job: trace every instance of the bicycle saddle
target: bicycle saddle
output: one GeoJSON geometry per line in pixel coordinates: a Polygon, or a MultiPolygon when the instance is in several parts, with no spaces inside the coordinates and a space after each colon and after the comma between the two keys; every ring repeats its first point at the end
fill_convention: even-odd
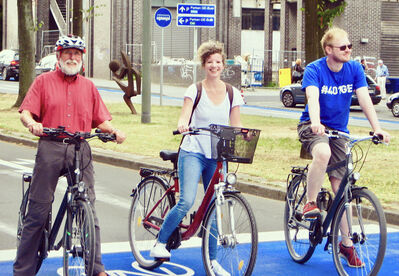
{"type": "Polygon", "coordinates": [[[160,157],[165,161],[169,160],[174,163],[177,161],[178,156],[178,152],[176,151],[167,150],[163,150],[161,151],[160,152],[160,157]]]}

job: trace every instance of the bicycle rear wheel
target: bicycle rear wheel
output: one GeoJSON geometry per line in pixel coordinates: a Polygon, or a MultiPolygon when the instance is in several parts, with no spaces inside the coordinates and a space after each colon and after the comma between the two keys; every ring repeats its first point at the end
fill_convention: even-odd
{"type": "Polygon", "coordinates": [[[207,275],[215,275],[212,267],[211,260],[215,260],[219,263],[221,267],[232,275],[251,275],[256,262],[258,241],[258,233],[255,218],[252,209],[244,197],[238,193],[233,193],[229,192],[224,194],[224,201],[220,206],[221,230],[223,232],[218,234],[216,219],[216,201],[214,200],[210,206],[206,214],[203,226],[202,247],[202,256],[204,265],[207,275]]]}
{"type": "Polygon", "coordinates": [[[302,212],[303,208],[306,203],[306,179],[302,175],[297,175],[292,180],[287,190],[285,207],[284,218],[284,232],[286,245],[290,255],[295,262],[300,263],[304,263],[310,259],[315,249],[312,245],[309,239],[309,230],[311,226],[311,222],[302,219],[302,212]]]}
{"type": "Polygon", "coordinates": [[[375,195],[370,191],[366,189],[361,189],[352,191],[352,197],[350,200],[352,215],[351,214],[352,233],[349,237],[353,242],[358,257],[363,263],[363,267],[349,267],[346,259],[340,253],[339,245],[340,241],[339,233],[341,219],[346,219],[345,203],[343,199],[339,205],[332,224],[332,239],[333,257],[337,272],[341,275],[377,275],[383,261],[385,255],[387,234],[385,215],[381,206],[375,195]]]}
{"type": "Polygon", "coordinates": [[[79,275],[92,275],[93,273],[95,256],[95,230],[93,213],[91,207],[88,202],[80,200],[76,201],[76,209],[72,211],[72,215],[68,210],[63,245],[63,263],[64,275],[68,276],[79,275]]]}
{"type": "Polygon", "coordinates": [[[131,207],[129,213],[129,217],[128,228],[130,245],[132,253],[140,266],[147,269],[153,269],[161,265],[162,261],[156,260],[152,257],[149,256],[150,251],[156,242],[159,230],[149,225],[150,224],[154,225],[160,228],[167,214],[174,205],[174,200],[171,194],[164,195],[167,189],[166,184],[160,179],[156,177],[150,176],[141,181],[138,185],[135,193],[133,197],[131,207]],[[143,221],[147,218],[148,224],[144,224],[143,221]]]}

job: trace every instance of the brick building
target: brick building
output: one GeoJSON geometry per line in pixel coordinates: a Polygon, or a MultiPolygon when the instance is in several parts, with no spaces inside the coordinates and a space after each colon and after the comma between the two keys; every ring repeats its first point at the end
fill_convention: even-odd
{"type": "MultiPolygon", "coordinates": [[[[172,12],[172,24],[164,30],[164,56],[175,58],[192,59],[195,49],[201,42],[211,39],[219,40],[224,43],[228,59],[247,53],[260,57],[264,64],[265,82],[272,80],[273,74],[280,68],[289,66],[298,57],[304,58],[304,16],[305,0],[152,0],[152,15],[161,6],[165,6],[172,12]],[[215,4],[216,8],[216,28],[184,28],[176,26],[176,4],[185,2],[190,3],[215,4]],[[197,35],[197,45],[193,45],[195,35],[197,35]]],[[[99,78],[111,78],[108,64],[111,60],[120,58],[120,50],[126,51],[134,63],[141,63],[142,25],[143,0],[82,0],[85,11],[94,6],[93,11],[85,13],[84,36],[88,46],[88,53],[85,58],[87,76],[99,78]]],[[[392,75],[399,76],[399,14],[399,0],[347,0],[347,6],[343,15],[336,19],[334,24],[346,29],[354,46],[353,56],[368,57],[369,63],[381,58],[388,67],[392,75]]],[[[38,59],[51,51],[59,33],[69,33],[72,28],[72,0],[32,0],[34,4],[34,17],[37,22],[43,22],[43,26],[36,34],[37,55],[38,59]]],[[[3,48],[18,48],[17,37],[16,0],[3,0],[3,48]]],[[[153,22],[152,28],[153,62],[160,61],[160,28],[153,22]]]]}

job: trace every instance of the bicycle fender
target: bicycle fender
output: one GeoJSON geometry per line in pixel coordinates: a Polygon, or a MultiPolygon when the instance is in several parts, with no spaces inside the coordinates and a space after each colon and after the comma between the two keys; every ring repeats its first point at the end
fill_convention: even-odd
{"type": "Polygon", "coordinates": [[[130,196],[133,197],[135,196],[137,191],[143,184],[145,182],[149,180],[154,179],[155,181],[159,181],[161,183],[166,187],[169,187],[169,183],[164,179],[157,176],[151,175],[149,176],[144,178],[138,183],[136,187],[132,189],[132,194],[131,192],[130,196]]]}

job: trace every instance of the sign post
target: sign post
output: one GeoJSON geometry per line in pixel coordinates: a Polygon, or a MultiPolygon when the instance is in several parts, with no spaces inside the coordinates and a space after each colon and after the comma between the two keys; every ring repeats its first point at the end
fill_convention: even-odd
{"type": "MultiPolygon", "coordinates": [[[[197,28],[214,28],[216,21],[216,5],[212,4],[186,4],[178,3],[177,6],[177,16],[176,23],[178,27],[194,27],[193,52],[195,58],[197,49],[197,39],[198,35],[197,32],[197,28]]],[[[196,65],[194,65],[193,76],[193,82],[196,83],[196,65]]]]}
{"type": "Polygon", "coordinates": [[[155,21],[158,26],[161,27],[161,52],[160,73],[160,106],[164,105],[163,104],[163,66],[164,46],[164,28],[168,27],[170,25],[172,18],[171,12],[166,8],[161,7],[157,10],[155,14],[155,21]]]}

